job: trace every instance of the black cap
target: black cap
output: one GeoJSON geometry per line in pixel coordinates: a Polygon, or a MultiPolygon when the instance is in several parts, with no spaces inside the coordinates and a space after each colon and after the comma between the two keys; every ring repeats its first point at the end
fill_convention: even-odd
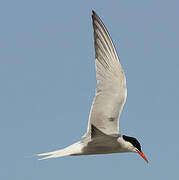
{"type": "Polygon", "coordinates": [[[143,152],[141,150],[141,146],[137,139],[136,138],[123,135],[123,138],[124,140],[129,142],[141,152],[143,152]]]}

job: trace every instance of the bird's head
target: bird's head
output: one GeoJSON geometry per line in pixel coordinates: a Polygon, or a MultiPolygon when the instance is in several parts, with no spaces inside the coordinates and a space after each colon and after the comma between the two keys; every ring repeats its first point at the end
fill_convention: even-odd
{"type": "Polygon", "coordinates": [[[143,153],[141,149],[141,146],[139,142],[136,138],[123,135],[122,136],[118,138],[118,141],[121,145],[125,153],[126,152],[137,152],[148,164],[148,161],[144,154],[143,153]]]}

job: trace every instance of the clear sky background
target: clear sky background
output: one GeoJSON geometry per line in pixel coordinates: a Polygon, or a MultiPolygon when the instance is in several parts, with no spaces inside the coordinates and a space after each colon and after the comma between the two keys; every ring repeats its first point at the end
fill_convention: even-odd
{"type": "Polygon", "coordinates": [[[179,139],[179,61],[179,2],[174,0],[169,1],[163,0],[139,1],[98,1],[94,0],[86,1],[82,0],[78,1],[60,0],[53,1],[35,0],[28,1],[22,0],[1,0],[0,5],[0,179],[7,180],[20,180],[75,179],[82,180],[101,179],[105,180],[114,179],[161,179],[165,180],[178,178],[179,139]],[[35,153],[45,152],[65,147],[79,140],[86,130],[90,108],[94,96],[96,84],[94,61],[93,33],[91,15],[91,9],[94,9],[104,22],[110,33],[114,42],[127,78],[128,96],[120,121],[120,129],[123,134],[136,137],[141,143],[144,152],[149,160],[149,165],[137,154],[133,153],[70,157],[40,161],[30,156],[35,153]]]}

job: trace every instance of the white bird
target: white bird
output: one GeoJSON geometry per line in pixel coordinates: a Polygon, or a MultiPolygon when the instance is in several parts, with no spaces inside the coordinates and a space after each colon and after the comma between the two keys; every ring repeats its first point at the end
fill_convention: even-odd
{"type": "Polygon", "coordinates": [[[96,92],[90,112],[88,126],[86,134],[83,136],[82,140],[75,143],[63,149],[58,150],[51,152],[36,154],[36,156],[46,156],[39,159],[39,160],[52,158],[56,158],[66,156],[86,155],[95,154],[104,154],[126,152],[137,152],[147,163],[148,161],[145,156],[141,150],[140,144],[136,138],[131,137],[123,135],[119,133],[119,120],[121,112],[126,101],[127,94],[126,81],[125,75],[119,60],[116,50],[114,46],[111,38],[106,28],[101,20],[97,14],[92,10],[92,17],[94,32],[94,37],[95,55],[97,86],[96,92]]]}

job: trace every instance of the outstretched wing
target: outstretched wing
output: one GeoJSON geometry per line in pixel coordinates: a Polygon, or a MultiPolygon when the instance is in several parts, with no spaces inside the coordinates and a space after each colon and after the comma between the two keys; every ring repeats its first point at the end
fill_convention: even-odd
{"type": "Polygon", "coordinates": [[[96,74],[97,82],[98,86],[96,90],[96,94],[91,108],[88,124],[87,132],[85,136],[91,135],[91,123],[100,130],[106,134],[114,134],[119,133],[119,122],[120,114],[122,110],[126,100],[127,94],[126,84],[126,80],[125,75],[116,52],[115,48],[108,32],[103,23],[96,13],[93,10],[92,18],[93,22],[94,34],[94,38],[96,65],[96,74]]]}

